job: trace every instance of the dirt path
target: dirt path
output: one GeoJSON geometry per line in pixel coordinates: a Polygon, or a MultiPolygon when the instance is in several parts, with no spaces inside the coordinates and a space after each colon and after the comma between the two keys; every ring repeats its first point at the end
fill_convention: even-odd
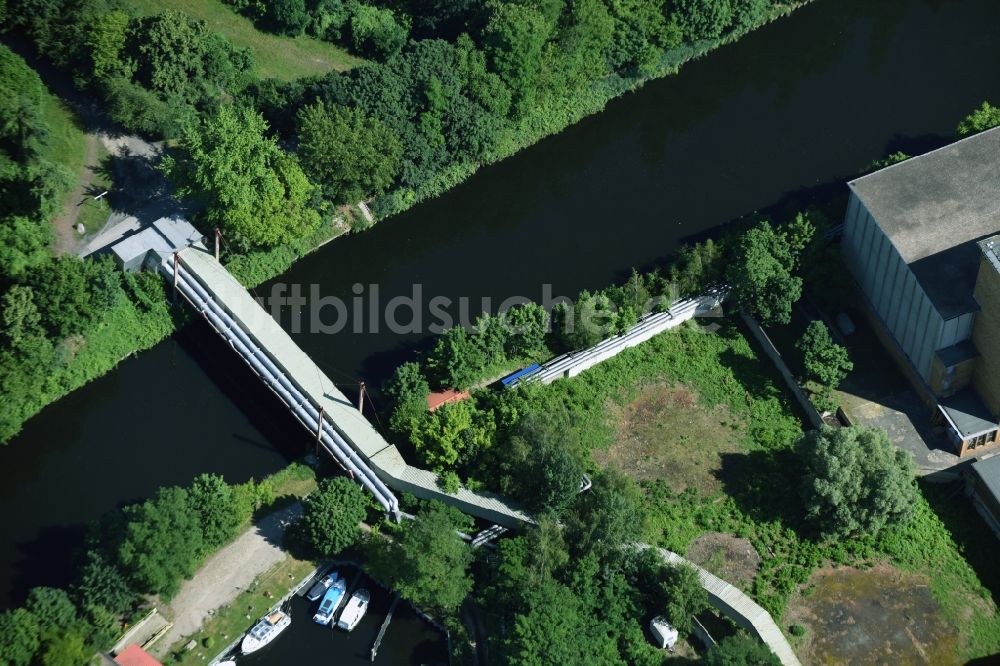
{"type": "Polygon", "coordinates": [[[160,657],[181,638],[196,633],[212,611],[229,603],[259,576],[284,559],[286,555],[282,548],[285,528],[302,513],[302,503],[298,503],[269,515],[243,533],[234,541],[210,557],[192,579],[184,581],[179,592],[164,610],[165,614],[173,619],[174,625],[155,645],[154,651],[160,657]]]}
{"type": "Polygon", "coordinates": [[[99,145],[97,136],[87,133],[85,137],[86,141],[86,150],[83,169],[76,188],[66,200],[63,211],[52,220],[54,236],[54,252],[58,255],[74,253],[81,244],[82,238],[74,229],[89,187],[93,181],[97,158],[99,145]]]}

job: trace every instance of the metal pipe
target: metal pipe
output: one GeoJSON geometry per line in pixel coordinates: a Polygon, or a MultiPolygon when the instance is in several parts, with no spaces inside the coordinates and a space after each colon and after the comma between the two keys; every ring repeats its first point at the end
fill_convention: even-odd
{"type": "Polygon", "coordinates": [[[179,262],[174,262],[173,273],[181,290],[195,308],[203,313],[220,335],[229,339],[232,346],[280,397],[306,427],[320,434],[320,440],[334,457],[365,486],[388,511],[398,516],[398,501],[389,489],[361,459],[340,434],[322,417],[321,412],[316,409],[273,363],[270,359],[249,337],[238,323],[214,301],[196,279],[181,274],[177,269],[179,262]]]}

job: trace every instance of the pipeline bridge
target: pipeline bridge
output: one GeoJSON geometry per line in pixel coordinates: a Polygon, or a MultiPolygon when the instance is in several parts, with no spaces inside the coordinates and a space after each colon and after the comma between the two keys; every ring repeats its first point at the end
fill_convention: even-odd
{"type": "MultiPolygon", "coordinates": [[[[472,540],[473,548],[501,535],[505,528],[515,529],[535,521],[518,507],[493,494],[472,492],[464,488],[454,495],[441,491],[434,473],[408,465],[396,448],[384,439],[323,372],[227,270],[199,242],[171,253],[158,252],[158,269],[184,299],[192,306],[276,395],[309,433],[316,437],[318,444],[373,495],[385,511],[399,520],[402,514],[393,491],[404,491],[425,499],[435,499],[496,524],[472,540]]],[[[542,367],[549,371],[528,380],[548,382],[574,374],[685,320],[717,307],[725,293],[716,292],[677,303],[671,312],[649,317],[611,346],[603,342],[569,362],[560,357],[542,367]]],[[[783,666],[801,666],[793,651],[770,615],[741,591],[696,566],[712,605],[761,639],[778,656],[783,666]]],[[[690,563],[669,550],[657,549],[663,559],[670,563],[690,563]]],[[[639,548],[650,548],[645,544],[635,544],[639,548]]]]}
{"type": "Polygon", "coordinates": [[[394,491],[407,492],[424,499],[435,499],[451,505],[464,512],[509,528],[517,528],[533,521],[527,512],[498,496],[461,489],[455,495],[442,492],[435,473],[408,465],[395,447],[386,441],[325,374],[231,274],[199,243],[164,256],[158,269],[175,289],[214,329],[316,439],[318,445],[370,492],[386,512],[399,519],[400,509],[394,491]]]}

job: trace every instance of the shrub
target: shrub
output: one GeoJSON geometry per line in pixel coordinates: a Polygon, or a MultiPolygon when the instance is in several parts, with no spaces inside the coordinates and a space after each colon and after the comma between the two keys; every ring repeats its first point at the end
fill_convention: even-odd
{"type": "Polygon", "coordinates": [[[806,516],[821,535],[830,539],[877,533],[887,527],[907,522],[912,516],[917,494],[914,482],[914,465],[909,453],[895,448],[882,429],[854,426],[837,429],[826,427],[818,431],[811,431],[802,436],[796,445],[796,453],[802,468],[801,493],[806,516]]]}

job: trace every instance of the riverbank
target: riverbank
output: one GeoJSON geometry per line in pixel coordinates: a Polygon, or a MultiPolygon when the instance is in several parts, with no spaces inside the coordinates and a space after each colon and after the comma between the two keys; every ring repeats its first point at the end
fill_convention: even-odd
{"type": "MultiPolygon", "coordinates": [[[[483,167],[509,157],[547,137],[557,133],[586,117],[602,110],[608,102],[651,81],[677,72],[680,66],[737,40],[749,32],[783,16],[807,3],[772,7],[766,19],[749,30],[737,30],[717,40],[706,40],[663,53],[653,75],[641,77],[608,76],[575,95],[562,99],[552,108],[539,108],[529,115],[498,144],[498,148],[483,161],[456,164],[441,172],[419,191],[396,190],[382,196],[373,204],[380,220],[408,209],[425,200],[439,195],[463,182],[483,167]]],[[[147,313],[131,312],[127,305],[118,306],[99,319],[76,343],[81,352],[68,356],[63,364],[54,367],[44,388],[21,396],[21,405],[0,430],[0,441],[7,442],[20,431],[23,423],[49,405],[89,382],[111,371],[126,357],[155,346],[188,320],[160,304],[153,304],[147,313]]],[[[294,263],[347,231],[344,226],[330,220],[309,236],[271,249],[225,258],[226,267],[247,287],[251,288],[288,270],[294,263]]]]}

